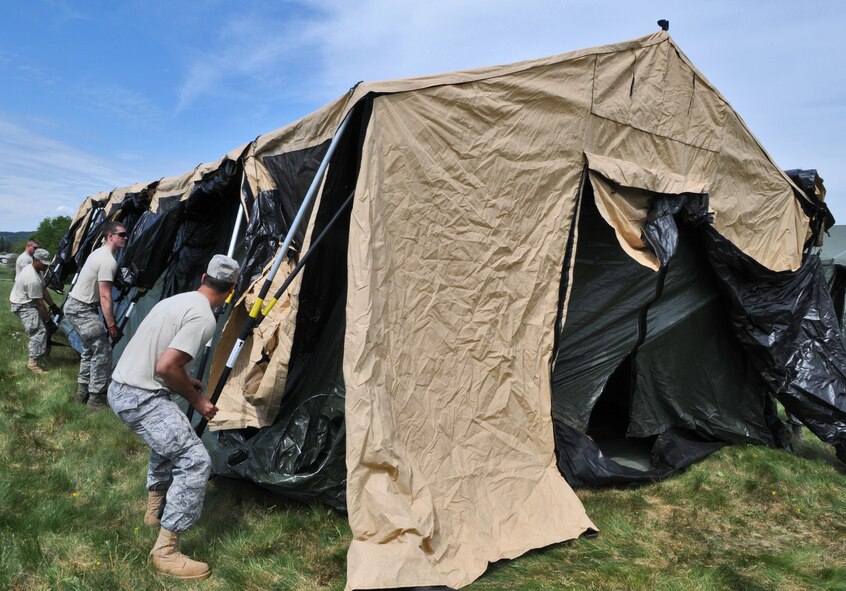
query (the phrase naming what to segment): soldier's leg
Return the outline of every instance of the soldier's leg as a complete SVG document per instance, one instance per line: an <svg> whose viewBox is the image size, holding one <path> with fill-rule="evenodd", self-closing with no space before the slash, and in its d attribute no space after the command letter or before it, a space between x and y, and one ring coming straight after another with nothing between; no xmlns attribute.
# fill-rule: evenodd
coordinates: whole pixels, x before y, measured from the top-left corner
<svg viewBox="0 0 846 591"><path fill-rule="evenodd" d="M161 528L157 540L150 553L152 563L159 572L188 580L208 578L210 570L206 563L194 560L180 552L178 548L179 535L199 518L211 464L208 454L183 413L178 406L165 397L153 398L133 408L131 399L129 405L120 396L119 390L126 387L120 384L113 384L109 393L112 408L119 409L117 414L157 455L151 454L151 460L157 463L160 470L164 466L161 457L173 462L173 481L166 495L166 500L160 522L157 517L161 499L148 499L148 512L145 516L145 524L160 523ZM149 498L157 494L150 492ZM151 501L157 506L151 506Z"/></svg>
<svg viewBox="0 0 846 591"><path fill-rule="evenodd" d="M167 492L165 506L161 521L162 526L171 532L180 533L185 531L199 519L201 512L211 464L208 453L184 414L175 403L162 397L153 399L132 410L118 413L121 419L160 457L172 462L172 481Z"/></svg>
<svg viewBox="0 0 846 591"><path fill-rule="evenodd" d="M148 494L147 507L144 517L144 524L154 527L161 527L161 516L163 512L166 499L166 493L172 481L173 464L170 460L150 449L147 479Z"/></svg>
<svg viewBox="0 0 846 591"><path fill-rule="evenodd" d="M79 385L84 385L87 391L87 389L90 379L91 350L85 347L83 342L83 350L80 357L80 366L77 381Z"/></svg>
<svg viewBox="0 0 846 591"><path fill-rule="evenodd" d="M83 350L81 354L80 367L77 381L80 386L80 394L82 390L87 391L90 380L90 374L91 358L92 352L88 341L84 333L84 328L90 323L91 311L91 307L81 303L72 298L68 298L64 306L65 317L71 325L76 331L82 342Z"/></svg>
<svg viewBox="0 0 846 591"><path fill-rule="evenodd" d="M37 310L34 306L28 305L17 305L13 307L13 311L20 319L24 328L24 332L28 337L28 368L38 373L42 373L45 371L37 365L38 360L46 354L46 329L41 321Z"/></svg>
<svg viewBox="0 0 846 591"><path fill-rule="evenodd" d="M111 374L112 356L112 350L107 333L98 317L97 327L99 330L99 334L91 343L91 353L89 383L89 394L102 394L102 398L105 399L105 393L109 383Z"/></svg>
<svg viewBox="0 0 846 591"><path fill-rule="evenodd" d="M151 448L149 456L149 462L147 476L147 489L151 491L166 491L170 486L173 479L172 474L173 468L173 464L171 460L161 455Z"/></svg>
<svg viewBox="0 0 846 591"><path fill-rule="evenodd" d="M47 331L36 309L32 307L26 308L24 324L29 338L29 343L28 350L30 359L38 360L46 354L47 346Z"/></svg>
<svg viewBox="0 0 846 591"><path fill-rule="evenodd" d="M79 382L87 381L88 400L87 405L93 410L101 410L107 408L106 393L111 371L111 347L108 340L107 332L96 308L90 306L77 312L76 327L85 349L81 365Z"/></svg>
<svg viewBox="0 0 846 591"><path fill-rule="evenodd" d="M173 465L173 480L168 490L165 508L161 518L162 526L171 531L178 533L184 532L200 518L209 476L211 471L211 461L208 453L201 441L196 435L186 416L176 404L171 403L169 427L172 435L170 440L168 453Z"/></svg>

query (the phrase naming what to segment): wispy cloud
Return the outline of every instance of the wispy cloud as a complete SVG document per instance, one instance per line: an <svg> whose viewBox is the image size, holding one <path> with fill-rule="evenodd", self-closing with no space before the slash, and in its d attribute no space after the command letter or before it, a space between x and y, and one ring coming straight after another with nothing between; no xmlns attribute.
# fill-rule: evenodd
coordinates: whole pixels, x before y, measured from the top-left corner
<svg viewBox="0 0 846 591"><path fill-rule="evenodd" d="M169 116L147 95L112 82L100 83L80 82L78 78L68 79L66 75L53 72L19 54L0 50L0 71L11 79L17 78L25 81L30 88L40 84L41 90L60 91L65 102L75 103L81 107L100 113L106 113L115 118L137 125L150 126L161 126Z"/></svg>
<svg viewBox="0 0 846 591"><path fill-rule="evenodd" d="M293 82L306 67L309 43L309 23L301 18L284 18L272 15L247 12L221 24L219 29L209 32L209 39L202 52L191 51L186 66L186 76L179 89L177 112L184 110L203 95L229 96L259 104L265 101L275 101L294 94Z"/></svg>
<svg viewBox="0 0 846 591"><path fill-rule="evenodd" d="M124 165L101 158L60 141L36 133L16 123L0 118L0 216L4 230L25 230L34 229L43 217L73 213L85 196L131 182L139 177L137 171L128 170Z"/></svg>
<svg viewBox="0 0 846 591"><path fill-rule="evenodd" d="M75 95L91 109L103 113L108 113L112 116L136 125L147 127L160 127L170 117L162 111L160 106L144 94L112 83L90 86L84 86L77 84L73 86Z"/></svg>

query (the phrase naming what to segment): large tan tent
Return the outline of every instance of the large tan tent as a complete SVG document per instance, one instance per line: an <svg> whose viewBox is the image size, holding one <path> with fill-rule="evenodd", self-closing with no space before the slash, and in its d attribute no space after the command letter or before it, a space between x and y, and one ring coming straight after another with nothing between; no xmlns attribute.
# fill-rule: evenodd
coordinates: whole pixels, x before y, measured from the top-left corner
<svg viewBox="0 0 846 591"><path fill-rule="evenodd" d="M347 589L468 585L493 562L596 530L571 487L663 478L727 443L781 444L773 395L846 458L846 351L815 323L827 323L832 302L815 299L818 272L806 249L826 216L821 197L800 188L778 168L728 103L694 67L664 31L647 37L528 62L405 80L358 84L336 102L184 175L87 199L77 216L79 227L109 200L145 193L150 210L139 220L119 272L134 293L169 294L194 284L210 254L238 238L237 210L248 210L237 301L216 347L208 382L219 387L218 413L204 437L217 474L248 479L290 498L322 502L348 512L353 538L348 552ZM613 424L606 393L622 375L623 407L622 444L648 443L654 466L641 467L613 454L593 429ZM275 290L310 253L316 253L277 302L266 302L265 281ZM262 322L242 343L242 328L255 318ZM202 236L194 255L187 252L190 236ZM72 227L68 241L89 239ZM307 223L294 229L301 210Z"/></svg>
<svg viewBox="0 0 846 591"><path fill-rule="evenodd" d="M556 466L550 406L550 367L553 360L557 314L566 319L566 295L559 311L561 275L576 251L567 247L587 177L602 215L615 229L621 246L642 265L658 267L640 232L653 195L707 194L714 229L748 256L775 272L798 269L809 230L795 187L770 158L726 101L689 62L664 31L636 40L518 64L408 80L357 85L347 96L306 118L256 141L244 169L254 194L278 189L267 163L293 152L323 151L344 117L358 108L368 111L356 120L361 166L353 175L355 198L349 222L343 353L348 511L353 537L348 557L348 589L365 589L429 585L465 586L483 573L489 563L582 534L594 527ZM262 427L275 422L294 336L299 286L297 282L250 342L219 403L221 410L211 429ZM222 340L211 382L220 371L238 326L230 327ZM315 211L330 209L331 179L327 179ZM234 316L242 319L255 302L257 283Z"/></svg>

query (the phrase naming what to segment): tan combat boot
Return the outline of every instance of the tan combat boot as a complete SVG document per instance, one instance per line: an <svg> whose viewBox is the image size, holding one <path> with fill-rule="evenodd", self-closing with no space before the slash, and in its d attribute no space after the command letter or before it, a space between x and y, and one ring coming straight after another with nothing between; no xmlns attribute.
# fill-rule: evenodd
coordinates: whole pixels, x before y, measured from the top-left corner
<svg viewBox="0 0 846 591"><path fill-rule="evenodd" d="M173 576L180 579L187 580L205 579L210 576L210 569L206 563L196 561L179 552L178 545L179 534L170 531L162 526L157 540L150 554L153 565L161 573Z"/></svg>
<svg viewBox="0 0 846 591"><path fill-rule="evenodd" d="M148 494L147 510L144 516L144 522L147 526L154 527L161 527L160 519L165 502L166 495L166 491L154 491L150 490Z"/></svg>
<svg viewBox="0 0 846 591"><path fill-rule="evenodd" d="M27 369L37 374L41 374L48 373L44 369L40 367L36 359L29 359L27 365Z"/></svg>

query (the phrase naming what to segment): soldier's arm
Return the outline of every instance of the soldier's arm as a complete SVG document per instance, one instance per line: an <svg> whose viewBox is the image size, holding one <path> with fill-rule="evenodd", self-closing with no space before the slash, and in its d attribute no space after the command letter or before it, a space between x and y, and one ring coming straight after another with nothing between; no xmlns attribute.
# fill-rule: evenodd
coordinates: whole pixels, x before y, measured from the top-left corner
<svg viewBox="0 0 846 591"><path fill-rule="evenodd" d="M57 308L51 296L47 287L44 287L43 292L43 299L49 309Z"/></svg>
<svg viewBox="0 0 846 591"><path fill-rule="evenodd" d="M40 317L45 322L49 320L49 315L43 299L33 299L32 301L34 302Z"/></svg>
<svg viewBox="0 0 846 591"><path fill-rule="evenodd" d="M169 389L185 398L206 420L211 420L218 410L202 393L202 383L198 380L189 376L185 370L186 365L193 358L185 352L172 348L167 348L158 358L155 370L157 375L161 377Z"/></svg>
<svg viewBox="0 0 846 591"><path fill-rule="evenodd" d="M112 306L112 281L99 281L99 292L100 306L107 325L110 328L116 326Z"/></svg>

